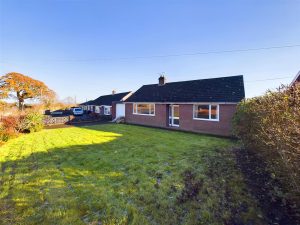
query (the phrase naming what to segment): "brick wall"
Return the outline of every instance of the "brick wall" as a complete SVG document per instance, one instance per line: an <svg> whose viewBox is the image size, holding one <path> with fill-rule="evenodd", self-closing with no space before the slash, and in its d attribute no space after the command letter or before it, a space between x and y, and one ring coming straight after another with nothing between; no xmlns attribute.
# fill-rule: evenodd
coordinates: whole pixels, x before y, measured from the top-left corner
<svg viewBox="0 0 300 225"><path fill-rule="evenodd" d="M137 124L152 126L162 127L166 127L167 125L167 106L162 104L156 104L155 107L155 116L139 115L137 115L133 114L133 104L129 103L126 103L125 106L125 119L126 123L130 123Z"/></svg>
<svg viewBox="0 0 300 225"><path fill-rule="evenodd" d="M116 103L118 102L112 102L111 115L113 120L114 119L116 118Z"/></svg>
<svg viewBox="0 0 300 225"><path fill-rule="evenodd" d="M184 130L197 132L201 133L205 133L226 136L230 136L231 134L231 124L232 118L236 110L236 105L229 105L222 104L224 105L219 105L219 121L215 121L195 120L193 118L193 105L180 105L180 129Z"/></svg>
<svg viewBox="0 0 300 225"><path fill-rule="evenodd" d="M204 133L225 136L231 136L231 121L236 109L236 105L230 104L225 104L219 105L219 121L215 121L193 120L193 104L182 104L179 106L180 114L180 127L175 129L197 132L198 133ZM131 103L127 103L125 109L125 119L126 123L138 124L143 125L159 127L168 127L168 105L162 104L155 104L155 116L137 115L133 114L133 107Z"/></svg>

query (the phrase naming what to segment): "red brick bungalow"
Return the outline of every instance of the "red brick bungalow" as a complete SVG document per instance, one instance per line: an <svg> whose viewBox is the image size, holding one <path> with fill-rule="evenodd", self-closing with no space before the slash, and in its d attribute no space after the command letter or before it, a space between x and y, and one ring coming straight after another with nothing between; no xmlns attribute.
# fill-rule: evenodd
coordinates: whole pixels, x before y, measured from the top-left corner
<svg viewBox="0 0 300 225"><path fill-rule="evenodd" d="M166 83L165 76L160 76L158 84L144 85L125 101L125 122L131 124L136 124L156 127L177 129L187 131L225 136L231 136L231 121L236 109L236 104L245 98L243 76L238 76L224 77L219 78L195 80L178 82Z"/></svg>

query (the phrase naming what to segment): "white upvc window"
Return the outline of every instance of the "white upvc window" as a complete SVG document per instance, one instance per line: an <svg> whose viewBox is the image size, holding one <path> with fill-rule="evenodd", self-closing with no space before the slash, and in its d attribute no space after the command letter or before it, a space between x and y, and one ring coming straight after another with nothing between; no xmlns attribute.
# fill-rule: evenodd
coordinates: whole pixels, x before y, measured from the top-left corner
<svg viewBox="0 0 300 225"><path fill-rule="evenodd" d="M133 114L140 115L154 116L155 114L155 104L153 103L134 103L133 106Z"/></svg>
<svg viewBox="0 0 300 225"><path fill-rule="evenodd" d="M198 120L204 120L215 121L219 121L219 105L217 104L195 104L193 107L193 119Z"/></svg>
<svg viewBox="0 0 300 225"><path fill-rule="evenodd" d="M111 115L111 106L104 106L104 115Z"/></svg>
<svg viewBox="0 0 300 225"><path fill-rule="evenodd" d="M100 106L95 106L95 113L100 114Z"/></svg>

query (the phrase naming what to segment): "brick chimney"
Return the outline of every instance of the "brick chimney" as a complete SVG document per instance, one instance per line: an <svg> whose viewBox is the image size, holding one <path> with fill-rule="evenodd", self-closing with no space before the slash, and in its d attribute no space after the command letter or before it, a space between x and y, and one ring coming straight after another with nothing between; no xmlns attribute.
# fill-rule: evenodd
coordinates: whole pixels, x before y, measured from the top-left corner
<svg viewBox="0 0 300 225"><path fill-rule="evenodd" d="M166 83L166 79L164 75L161 75L158 80L159 80L159 81L158 85L161 86L165 84Z"/></svg>
<svg viewBox="0 0 300 225"><path fill-rule="evenodd" d="M112 95L116 94L116 90L112 90Z"/></svg>

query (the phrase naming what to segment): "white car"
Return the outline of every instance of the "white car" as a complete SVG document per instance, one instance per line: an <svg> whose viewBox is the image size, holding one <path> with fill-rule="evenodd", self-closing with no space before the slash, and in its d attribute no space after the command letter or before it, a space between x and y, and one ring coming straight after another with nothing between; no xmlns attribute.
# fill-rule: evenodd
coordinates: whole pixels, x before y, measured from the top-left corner
<svg viewBox="0 0 300 225"><path fill-rule="evenodd" d="M83 115L84 113L83 109L78 107L79 108L72 108L72 111L73 115Z"/></svg>

